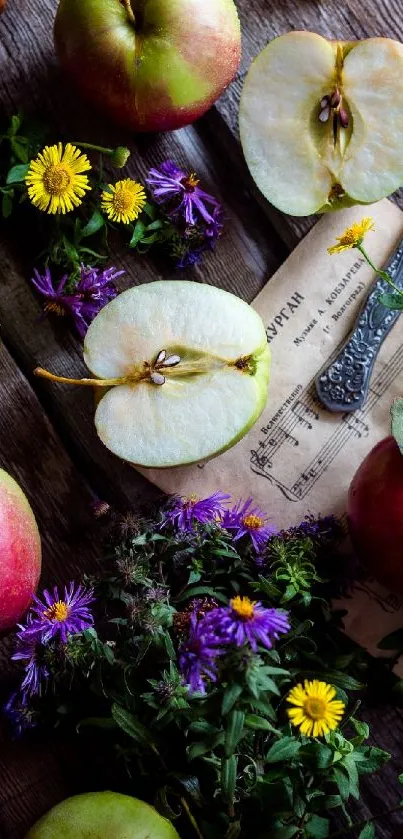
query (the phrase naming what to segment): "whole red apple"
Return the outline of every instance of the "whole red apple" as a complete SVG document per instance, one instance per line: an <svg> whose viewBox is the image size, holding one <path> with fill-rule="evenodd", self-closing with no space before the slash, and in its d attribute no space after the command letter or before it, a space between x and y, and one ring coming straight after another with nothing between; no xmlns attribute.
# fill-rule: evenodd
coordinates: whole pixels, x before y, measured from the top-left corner
<svg viewBox="0 0 403 839"><path fill-rule="evenodd" d="M403 456L394 437L389 436L376 445L363 461L354 477L349 490L348 501L348 515L349 529L353 544L363 565L381 583L394 592L403 594Z"/></svg>
<svg viewBox="0 0 403 839"><path fill-rule="evenodd" d="M55 46L62 66L72 78L82 94L116 122L132 130L145 132L177 129L196 120L215 102L235 75L240 61L240 25L233 0L60 0L55 23Z"/></svg>
<svg viewBox="0 0 403 839"><path fill-rule="evenodd" d="M33 512L26 497L17 483L8 473L0 469L0 632L11 628L22 616L29 606L33 594L36 590L41 570L41 546L39 532Z"/></svg>

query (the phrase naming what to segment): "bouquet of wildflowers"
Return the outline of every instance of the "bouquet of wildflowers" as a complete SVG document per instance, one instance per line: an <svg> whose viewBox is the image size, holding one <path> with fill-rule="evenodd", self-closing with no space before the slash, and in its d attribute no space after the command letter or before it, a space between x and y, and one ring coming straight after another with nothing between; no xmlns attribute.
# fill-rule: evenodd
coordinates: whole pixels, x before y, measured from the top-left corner
<svg viewBox="0 0 403 839"><path fill-rule="evenodd" d="M45 313L70 317L82 338L90 323L102 307L117 294L116 280L125 272L104 265L109 255L109 236L123 234L127 247L143 253L154 247L161 248L177 268L182 269L200 263L205 252L213 250L223 230L223 210L218 200L201 188L195 173L185 171L169 160L150 170L143 184L132 178L105 177L104 163L115 169L125 168L131 153L125 146L112 149L86 143L60 143L44 145L43 133L29 126L25 129L20 115L15 115L0 138L0 191L2 218L9 218L19 204L25 203L40 214L40 236L44 241L42 254L36 255L42 266L33 271L32 282L36 290L44 299ZM99 155L99 164L94 166L86 151Z"/></svg>
<svg viewBox="0 0 403 839"><path fill-rule="evenodd" d="M330 581L322 578L323 569L342 568L336 547L342 530L335 518L307 519L299 526L279 533L250 499L232 505L228 495L218 492L208 498L174 498L152 518L119 517L102 504L96 510L108 523L107 567L103 579L65 588L63 596L55 589L36 599L25 623L18 628L14 657L23 667L22 680L5 707L15 732L45 725L64 728L82 738L95 730L114 766L114 781L121 789L150 801L175 824L182 839L234 839L255 835L261 839L320 839L356 830L348 811L350 798L358 799L361 775L379 770L390 755L368 743L369 728L357 715L366 657L331 626L329 606ZM371 839L376 833L372 821L359 824L361 839ZM346 827L333 833L331 814L340 814Z"/></svg>

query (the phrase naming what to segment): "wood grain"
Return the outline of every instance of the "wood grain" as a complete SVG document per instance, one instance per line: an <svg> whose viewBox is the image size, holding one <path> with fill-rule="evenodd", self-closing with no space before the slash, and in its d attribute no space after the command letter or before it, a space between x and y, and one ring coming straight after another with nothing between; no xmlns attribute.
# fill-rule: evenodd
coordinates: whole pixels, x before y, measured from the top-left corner
<svg viewBox="0 0 403 839"><path fill-rule="evenodd" d="M197 124L171 134L136 139L112 128L83 103L59 72L53 52L52 29L57 0L11 0L0 20L0 107L10 114L21 108L52 120L56 138L130 145L133 154L127 174L143 178L150 164L169 157L183 166L196 169L205 187L221 197L227 213L226 232L217 250L201 267L186 273L186 278L216 284L251 300L316 219L289 219L268 205L255 186L247 170L239 143L237 116L243 80L253 58L270 38L292 29L310 29L328 37L344 39L383 35L401 39L403 32L403 11L399 0L345 0L237 0L243 31L243 60L237 78L215 107ZM98 554L88 535L89 504L94 493L120 505L135 505L156 498L156 491L132 469L109 454L94 435L92 397L87 391L50 386L33 379L32 370L38 363L66 376L84 374L81 345L66 324L49 320L39 321L42 305L28 284L36 249L35 233L26 225L20 229L4 224L0 236L0 324L4 345L0 352L0 464L13 474L31 499L44 538L44 582L61 581L92 566ZM0 740L0 832L2 839L22 839L31 821L75 788L66 763L51 743L10 745ZM358 812L375 814L394 804L401 796L396 778L403 764L403 723L400 711L366 711L376 743L394 754L392 764L379 776L366 779ZM152 259L136 257L119 247L112 257L128 271L121 287L171 276L168 269ZM9 683L12 672L9 666L10 640L0 644L0 689ZM377 834L380 839L390 839L394 825L403 824L401 815L381 821Z"/></svg>

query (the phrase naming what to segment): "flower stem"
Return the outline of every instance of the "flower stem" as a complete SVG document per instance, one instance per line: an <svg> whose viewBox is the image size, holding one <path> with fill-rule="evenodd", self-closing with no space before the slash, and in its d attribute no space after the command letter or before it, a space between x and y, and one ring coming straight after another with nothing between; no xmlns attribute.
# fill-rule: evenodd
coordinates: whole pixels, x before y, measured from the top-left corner
<svg viewBox="0 0 403 839"><path fill-rule="evenodd" d="M78 147L91 150L100 152L104 154L111 155L113 154L114 150L110 148L100 146L95 144L84 142L76 141L72 141L72 144Z"/></svg>
<svg viewBox="0 0 403 839"><path fill-rule="evenodd" d="M191 824L197 835L198 839L204 839L203 835L200 830L198 825L193 815L185 798L181 796L180 802Z"/></svg>
<svg viewBox="0 0 403 839"><path fill-rule="evenodd" d="M134 24L135 22L135 17L131 4L130 0L121 0L122 4L125 8L127 12L129 18Z"/></svg>
<svg viewBox="0 0 403 839"><path fill-rule="evenodd" d="M362 245L358 245L357 248L362 254L369 265L374 271L377 274L388 283L399 296L403 297L403 291L397 287L387 273L376 268L376 267L371 260L366 251Z"/></svg>
<svg viewBox="0 0 403 839"><path fill-rule="evenodd" d="M392 814L401 810L403 805L399 803L399 805L391 809L385 810L373 816L358 823L355 823L345 828L335 832L329 835L328 839L338 839L338 837L344 836L351 832L352 830L356 830L365 827L369 823L376 821L384 816Z"/></svg>
<svg viewBox="0 0 403 839"><path fill-rule="evenodd" d="M76 379L55 375L38 366L34 371L34 375L39 377L44 378L56 383L88 386L95 387L111 387L122 384L128 384L128 377L111 379L98 379L86 378Z"/></svg>

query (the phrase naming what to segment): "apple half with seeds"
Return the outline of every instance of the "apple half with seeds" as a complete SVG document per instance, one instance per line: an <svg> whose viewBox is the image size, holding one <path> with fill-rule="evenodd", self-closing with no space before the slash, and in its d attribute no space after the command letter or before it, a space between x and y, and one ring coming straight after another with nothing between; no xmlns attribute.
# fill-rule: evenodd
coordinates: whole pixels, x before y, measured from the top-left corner
<svg viewBox="0 0 403 839"><path fill-rule="evenodd" d="M264 326L260 317L247 303L230 293L208 285L185 281L158 281L132 288L121 294L103 308L89 328L84 343L84 360L96 379L67 380L38 369L36 373L55 381L89 385L107 389L96 407L95 422L98 435L107 448L126 461L146 468L172 467L206 460L229 448L241 439L256 421L266 404L270 363L270 354Z"/></svg>
<svg viewBox="0 0 403 839"><path fill-rule="evenodd" d="M314 33L296 31L279 37L270 42L255 60L248 73L243 90L240 107L240 135L246 162L257 185L267 199L276 207L286 213L301 216L348 206L358 203L371 203L389 195L403 184L403 45L389 38L375 38L354 42L331 42Z"/></svg>

